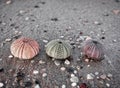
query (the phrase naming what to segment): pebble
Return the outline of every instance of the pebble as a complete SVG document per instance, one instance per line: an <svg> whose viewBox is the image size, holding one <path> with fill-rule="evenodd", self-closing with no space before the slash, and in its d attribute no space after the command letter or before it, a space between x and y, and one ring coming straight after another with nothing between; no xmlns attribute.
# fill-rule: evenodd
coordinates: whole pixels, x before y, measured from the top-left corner
<svg viewBox="0 0 120 88"><path fill-rule="evenodd" d="M90 65L87 65L87 67L90 67Z"/></svg>
<svg viewBox="0 0 120 88"><path fill-rule="evenodd" d="M19 13L22 14L26 12L24 10L20 10Z"/></svg>
<svg viewBox="0 0 120 88"><path fill-rule="evenodd" d="M108 83L105 84L107 85L105 86L110 87L110 84Z"/></svg>
<svg viewBox="0 0 120 88"><path fill-rule="evenodd" d="M0 84L0 88L2 88L4 85L1 81Z"/></svg>
<svg viewBox="0 0 120 88"><path fill-rule="evenodd" d="M71 86L73 87L77 86L77 83L72 83Z"/></svg>
<svg viewBox="0 0 120 88"><path fill-rule="evenodd" d="M78 83L79 81L78 77L74 76L70 78L70 81L74 83Z"/></svg>
<svg viewBox="0 0 120 88"><path fill-rule="evenodd" d="M12 57L13 59L13 55L12 55L7 56L11 59Z"/></svg>
<svg viewBox="0 0 120 88"><path fill-rule="evenodd" d="M39 73L39 71L35 70L34 69L33 74L35 74L35 75Z"/></svg>
<svg viewBox="0 0 120 88"><path fill-rule="evenodd" d="M112 73L111 75L109 72L107 76L111 78L112 77Z"/></svg>
<svg viewBox="0 0 120 88"><path fill-rule="evenodd" d="M63 71L65 71L66 68L64 67L59 68Z"/></svg>
<svg viewBox="0 0 120 88"><path fill-rule="evenodd" d="M85 59L85 62L89 62L90 60L89 59Z"/></svg>
<svg viewBox="0 0 120 88"><path fill-rule="evenodd" d="M38 62L41 64L45 64L45 61L41 60Z"/></svg>
<svg viewBox="0 0 120 88"><path fill-rule="evenodd" d="M120 10L116 9L112 11L115 15L118 15L120 12Z"/></svg>
<svg viewBox="0 0 120 88"><path fill-rule="evenodd" d="M91 80L94 79L94 75L91 73L89 74L87 74L87 80Z"/></svg>
<svg viewBox="0 0 120 88"><path fill-rule="evenodd" d="M99 78L106 79L106 75L104 74L100 76L101 77Z"/></svg>
<svg viewBox="0 0 120 88"><path fill-rule="evenodd" d="M64 38L64 36L60 36L60 38Z"/></svg>
<svg viewBox="0 0 120 88"><path fill-rule="evenodd" d="M0 72L4 72L4 69L2 68L0 68Z"/></svg>
<svg viewBox="0 0 120 88"><path fill-rule="evenodd" d="M42 77L46 77L47 75L47 73L43 73L42 76Z"/></svg>
<svg viewBox="0 0 120 88"><path fill-rule="evenodd" d="M101 23L97 21L95 21L94 24L99 25L101 25Z"/></svg>
<svg viewBox="0 0 120 88"><path fill-rule="evenodd" d="M65 60L64 64L65 63L67 65L71 64L70 63L70 61L69 60Z"/></svg>
<svg viewBox="0 0 120 88"><path fill-rule="evenodd" d="M62 88L66 88L66 84L65 86L63 83Z"/></svg>
<svg viewBox="0 0 120 88"><path fill-rule="evenodd" d="M8 39L10 38L4 40L7 42L9 42L13 39Z"/></svg>
<svg viewBox="0 0 120 88"><path fill-rule="evenodd" d="M75 77L75 75L73 74L71 74L71 77Z"/></svg>
<svg viewBox="0 0 120 88"><path fill-rule="evenodd" d="M43 40L44 43L48 43L48 40Z"/></svg>
<svg viewBox="0 0 120 88"><path fill-rule="evenodd" d="M74 70L74 74L77 74L77 70Z"/></svg>
<svg viewBox="0 0 120 88"><path fill-rule="evenodd" d="M59 66L60 65L60 61L56 60L54 62L56 66Z"/></svg>
<svg viewBox="0 0 120 88"><path fill-rule="evenodd" d="M41 87L37 84L37 86L36 84L34 88L39 88Z"/></svg>
<svg viewBox="0 0 120 88"><path fill-rule="evenodd" d="M99 73L100 72L95 72L95 75L98 75Z"/></svg>
<svg viewBox="0 0 120 88"><path fill-rule="evenodd" d="M6 4L11 4L11 2L13 1L10 0L6 1Z"/></svg>
<svg viewBox="0 0 120 88"><path fill-rule="evenodd" d="M29 17L26 17L25 19L26 21L29 20Z"/></svg>

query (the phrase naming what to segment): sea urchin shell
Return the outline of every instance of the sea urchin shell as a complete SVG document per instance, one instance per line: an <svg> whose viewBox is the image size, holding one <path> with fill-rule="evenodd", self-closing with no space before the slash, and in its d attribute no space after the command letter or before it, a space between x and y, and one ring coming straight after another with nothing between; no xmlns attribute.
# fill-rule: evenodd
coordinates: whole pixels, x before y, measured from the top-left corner
<svg viewBox="0 0 120 88"><path fill-rule="evenodd" d="M58 39L54 40L53 40L49 42L46 46L46 51L47 55L53 58L58 59L65 59L69 57L70 57L72 48L71 47L70 45L62 40Z"/></svg>
<svg viewBox="0 0 120 88"><path fill-rule="evenodd" d="M39 45L35 40L28 38L20 38L16 40L11 44L11 45L10 49L12 54L16 57L22 59L30 59L37 55L39 52Z"/></svg>
<svg viewBox="0 0 120 88"><path fill-rule="evenodd" d="M87 55L87 58L95 60L100 60L104 58L104 52L103 45L97 41L91 39L87 39L84 44L83 49L83 53L86 57Z"/></svg>

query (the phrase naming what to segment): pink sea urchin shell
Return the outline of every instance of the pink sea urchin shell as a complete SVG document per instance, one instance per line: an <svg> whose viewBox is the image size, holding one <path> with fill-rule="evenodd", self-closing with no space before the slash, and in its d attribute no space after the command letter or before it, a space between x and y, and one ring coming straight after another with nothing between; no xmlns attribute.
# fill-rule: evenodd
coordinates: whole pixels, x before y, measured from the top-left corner
<svg viewBox="0 0 120 88"><path fill-rule="evenodd" d="M91 39L87 39L84 44L83 48L83 52L84 56L85 56L90 59L96 60L100 60L104 58L104 52L103 45L97 41Z"/></svg>

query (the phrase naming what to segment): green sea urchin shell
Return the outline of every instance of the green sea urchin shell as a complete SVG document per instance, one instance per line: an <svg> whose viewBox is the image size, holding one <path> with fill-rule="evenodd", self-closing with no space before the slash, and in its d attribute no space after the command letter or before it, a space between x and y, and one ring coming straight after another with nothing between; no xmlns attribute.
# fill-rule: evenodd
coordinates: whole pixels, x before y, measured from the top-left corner
<svg viewBox="0 0 120 88"><path fill-rule="evenodd" d="M69 44L62 40L58 39L54 40L53 40L49 42L46 46L46 51L47 55L53 58L58 59L65 59L69 57L70 57L72 48L71 47Z"/></svg>

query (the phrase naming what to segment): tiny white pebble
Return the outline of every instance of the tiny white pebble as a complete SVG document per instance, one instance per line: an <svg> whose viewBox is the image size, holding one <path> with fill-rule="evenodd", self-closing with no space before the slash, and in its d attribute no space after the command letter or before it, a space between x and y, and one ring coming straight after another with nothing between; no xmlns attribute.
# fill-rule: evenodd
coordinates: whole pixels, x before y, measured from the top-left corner
<svg viewBox="0 0 120 88"><path fill-rule="evenodd" d="M36 84L34 88L39 88L41 87L37 84L37 86Z"/></svg>
<svg viewBox="0 0 120 88"><path fill-rule="evenodd" d="M111 75L109 72L107 76L111 78L112 77L112 73Z"/></svg>
<svg viewBox="0 0 120 88"><path fill-rule="evenodd" d="M42 60L40 60L39 62L40 64L44 64L46 63Z"/></svg>
<svg viewBox="0 0 120 88"><path fill-rule="evenodd" d="M10 38L4 40L7 42L9 42L13 39L8 39Z"/></svg>
<svg viewBox="0 0 120 88"><path fill-rule="evenodd" d="M104 74L100 76L101 77L99 78L106 79L106 75Z"/></svg>
<svg viewBox="0 0 120 88"><path fill-rule="evenodd" d="M7 3L5 4L11 4L11 0L9 0L5 2Z"/></svg>
<svg viewBox="0 0 120 88"><path fill-rule="evenodd" d="M56 60L55 59L54 63L57 67L58 66L60 65L60 61Z"/></svg>
<svg viewBox="0 0 120 88"><path fill-rule="evenodd" d="M77 83L72 83L71 86L73 87L77 86Z"/></svg>
<svg viewBox="0 0 120 88"><path fill-rule="evenodd" d="M74 77L76 75L72 74L71 73L71 77Z"/></svg>
<svg viewBox="0 0 120 88"><path fill-rule="evenodd" d="M60 38L64 38L64 36L60 36Z"/></svg>
<svg viewBox="0 0 120 88"><path fill-rule="evenodd" d="M42 76L42 77L46 77L47 75L47 73L43 73Z"/></svg>
<svg viewBox="0 0 120 88"><path fill-rule="evenodd" d="M70 61L69 60L65 60L64 64L65 63L67 65L71 64L70 63Z"/></svg>
<svg viewBox="0 0 120 88"><path fill-rule="evenodd" d="M12 57L13 59L13 55L12 55L7 56L11 59Z"/></svg>
<svg viewBox="0 0 120 88"><path fill-rule="evenodd" d="M3 22L2 25L6 26L5 25L7 24Z"/></svg>
<svg viewBox="0 0 120 88"><path fill-rule="evenodd" d="M48 40L43 40L44 43L48 43Z"/></svg>
<svg viewBox="0 0 120 88"><path fill-rule="evenodd" d="M2 88L4 85L1 81L0 84L0 88Z"/></svg>
<svg viewBox="0 0 120 88"><path fill-rule="evenodd" d="M26 21L29 20L29 17L26 17L25 19Z"/></svg>
<svg viewBox="0 0 120 88"><path fill-rule="evenodd" d="M71 82L78 83L79 81L78 77L74 76L75 77L71 77L70 80Z"/></svg>
<svg viewBox="0 0 120 88"><path fill-rule="evenodd" d="M22 14L26 12L24 10L20 10L19 13Z"/></svg>
<svg viewBox="0 0 120 88"><path fill-rule="evenodd" d="M95 72L95 75L98 75L99 73L100 72Z"/></svg>
<svg viewBox="0 0 120 88"><path fill-rule="evenodd" d="M63 71L65 71L66 68L64 67L59 68Z"/></svg>
<svg viewBox="0 0 120 88"><path fill-rule="evenodd" d="M65 86L63 83L62 88L66 88L66 84Z"/></svg>
<svg viewBox="0 0 120 88"><path fill-rule="evenodd" d="M91 73L89 74L87 74L87 80L91 80L94 79L94 75Z"/></svg>
<svg viewBox="0 0 120 88"><path fill-rule="evenodd" d="M87 67L90 67L90 65L87 65Z"/></svg>
<svg viewBox="0 0 120 88"><path fill-rule="evenodd" d="M35 74L35 75L39 73L39 71L35 70L34 69L33 74Z"/></svg>
<svg viewBox="0 0 120 88"><path fill-rule="evenodd" d="M85 59L85 62L89 62L89 59Z"/></svg>
<svg viewBox="0 0 120 88"><path fill-rule="evenodd" d="M110 87L110 84L108 83L105 84L107 85L105 86Z"/></svg>
<svg viewBox="0 0 120 88"><path fill-rule="evenodd" d="M77 74L77 70L74 70L74 74Z"/></svg>

